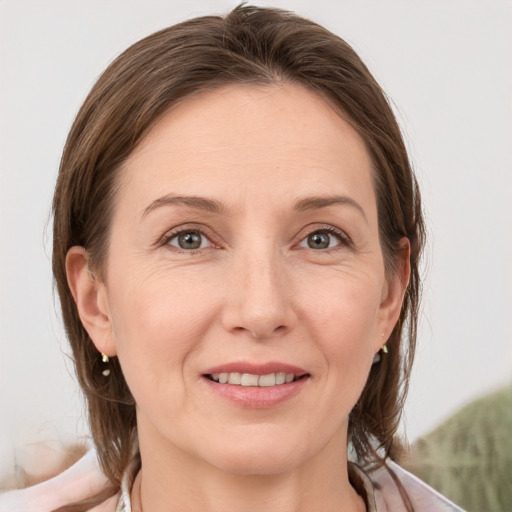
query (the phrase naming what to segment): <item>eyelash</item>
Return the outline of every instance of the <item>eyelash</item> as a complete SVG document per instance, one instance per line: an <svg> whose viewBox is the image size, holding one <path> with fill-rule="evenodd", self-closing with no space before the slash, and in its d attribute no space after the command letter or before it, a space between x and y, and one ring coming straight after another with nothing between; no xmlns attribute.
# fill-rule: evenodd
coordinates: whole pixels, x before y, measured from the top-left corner
<svg viewBox="0 0 512 512"><path fill-rule="evenodd" d="M196 249L183 249L169 243L174 239L184 234L191 233L199 234L202 237L206 238L213 248L220 248L221 245L212 240L213 237L205 233L203 229L192 226L190 227L181 227L178 229L166 233L159 241L158 245L163 246L170 246L177 252L192 255L205 248L206 247L200 247ZM329 252L340 248L340 247L353 247L353 242L347 234L339 229L329 225L316 227L304 235L296 245L299 245L303 242L310 236L316 233L329 234L336 236L340 242L336 246L317 250L310 248L313 250L319 252Z"/></svg>
<svg viewBox="0 0 512 512"><path fill-rule="evenodd" d="M324 225L326 226L317 227L309 232L300 240L299 244L306 240L310 236L316 233L335 235L339 239L339 244L333 247L317 251L320 252L329 252L340 248L341 247L353 247L353 243L350 237L343 231L339 229L329 225Z"/></svg>
<svg viewBox="0 0 512 512"><path fill-rule="evenodd" d="M190 255L195 254L199 251L205 248L200 247L196 249L183 249L178 246L171 245L171 241L181 235L189 233L199 234L200 236L205 238L210 243L212 247L216 248L220 248L220 245L212 241L212 236L205 233L204 229L199 228L194 226L188 227L181 227L175 230L166 233L161 239L158 245L165 246L169 246L173 248L176 252L181 253L185 253Z"/></svg>

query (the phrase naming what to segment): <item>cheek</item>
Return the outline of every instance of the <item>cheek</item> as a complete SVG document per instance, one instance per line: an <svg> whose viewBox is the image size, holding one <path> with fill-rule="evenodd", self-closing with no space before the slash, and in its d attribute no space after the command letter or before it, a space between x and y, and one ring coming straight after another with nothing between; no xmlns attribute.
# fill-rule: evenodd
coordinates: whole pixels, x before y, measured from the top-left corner
<svg viewBox="0 0 512 512"><path fill-rule="evenodd" d="M303 299L297 299L302 305L301 315L307 318L316 331L318 339L325 339L326 346L335 351L342 348L356 351L369 337L373 337L378 327L379 310L381 291L378 279L370 275L342 273L338 272L328 277L321 279L317 276L313 276L306 282L302 278L300 287L296 292L296 296L302 295Z"/></svg>
<svg viewBox="0 0 512 512"><path fill-rule="evenodd" d="M177 279L176 274L172 280L168 278L169 272L155 273L141 277L133 273L129 280L120 281L112 287L110 297L113 333L119 359L128 382L139 383L143 387L167 387L171 381L178 381L183 374L182 368L191 354L200 349L204 334L216 315L214 302L209 295L211 288L201 281L192 279Z"/></svg>
<svg viewBox="0 0 512 512"><path fill-rule="evenodd" d="M178 414L185 418L195 407L194 397L189 393L194 384L188 369L196 352L201 350L207 318L212 318L206 304L200 301L192 301L188 293L173 292L161 279L154 282L147 282L140 286L136 294L124 294L113 317L116 331L115 336L119 359L125 379L137 405L138 414L151 419L151 423L157 425L164 418L171 418Z"/></svg>
<svg viewBox="0 0 512 512"><path fill-rule="evenodd" d="M303 301L305 306L301 313L309 330L309 335L317 341L317 346L321 351L323 363L328 369L327 374L331 388L340 390L337 395L333 390L332 397L336 400L347 399L350 394L349 402L355 403L366 381L372 362L375 343L380 334L378 316L381 292L376 280L360 276L349 278L345 275L343 279L337 276L325 281L323 286L317 286L320 279L312 280L310 284L311 294L309 299Z"/></svg>

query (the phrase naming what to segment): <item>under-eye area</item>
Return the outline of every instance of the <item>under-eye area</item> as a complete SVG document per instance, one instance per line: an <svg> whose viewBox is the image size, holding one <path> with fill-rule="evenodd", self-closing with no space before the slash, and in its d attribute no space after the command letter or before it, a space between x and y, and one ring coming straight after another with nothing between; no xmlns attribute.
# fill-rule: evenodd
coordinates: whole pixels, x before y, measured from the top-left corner
<svg viewBox="0 0 512 512"><path fill-rule="evenodd" d="M262 375L234 372L228 373L218 373L206 374L205 377L210 380L222 384L228 384L249 387L268 387L287 384L289 383L308 378L309 374L296 375L292 373L279 372Z"/></svg>

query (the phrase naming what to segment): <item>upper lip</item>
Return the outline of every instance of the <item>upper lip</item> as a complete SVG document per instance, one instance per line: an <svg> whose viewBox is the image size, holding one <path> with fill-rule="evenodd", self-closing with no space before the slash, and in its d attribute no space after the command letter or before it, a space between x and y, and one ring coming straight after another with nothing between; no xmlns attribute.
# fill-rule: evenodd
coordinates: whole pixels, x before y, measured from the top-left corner
<svg viewBox="0 0 512 512"><path fill-rule="evenodd" d="M307 374L308 372L302 368L285 363L277 362L255 363L253 362L232 362L220 365L210 368L203 373L206 375L217 373L242 373L256 375L266 375L274 373L281 373L294 374L297 378Z"/></svg>

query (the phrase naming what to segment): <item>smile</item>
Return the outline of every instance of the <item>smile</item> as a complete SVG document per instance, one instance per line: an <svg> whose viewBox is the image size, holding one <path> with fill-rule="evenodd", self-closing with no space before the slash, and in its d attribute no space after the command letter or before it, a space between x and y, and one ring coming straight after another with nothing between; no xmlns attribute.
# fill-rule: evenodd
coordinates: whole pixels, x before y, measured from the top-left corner
<svg viewBox="0 0 512 512"><path fill-rule="evenodd" d="M228 384L249 387L268 387L277 386L292 382L300 378L292 373L279 372L262 375L246 373L231 372L231 373L224 372L220 373L214 373L206 375L206 377L215 382L222 384Z"/></svg>
<svg viewBox="0 0 512 512"><path fill-rule="evenodd" d="M290 400L306 388L311 376L305 369L282 362L274 362L258 363L247 361L234 361L207 369L202 375L202 380L213 394L237 407L241 407L245 409L265 409L274 407L285 401Z"/></svg>

